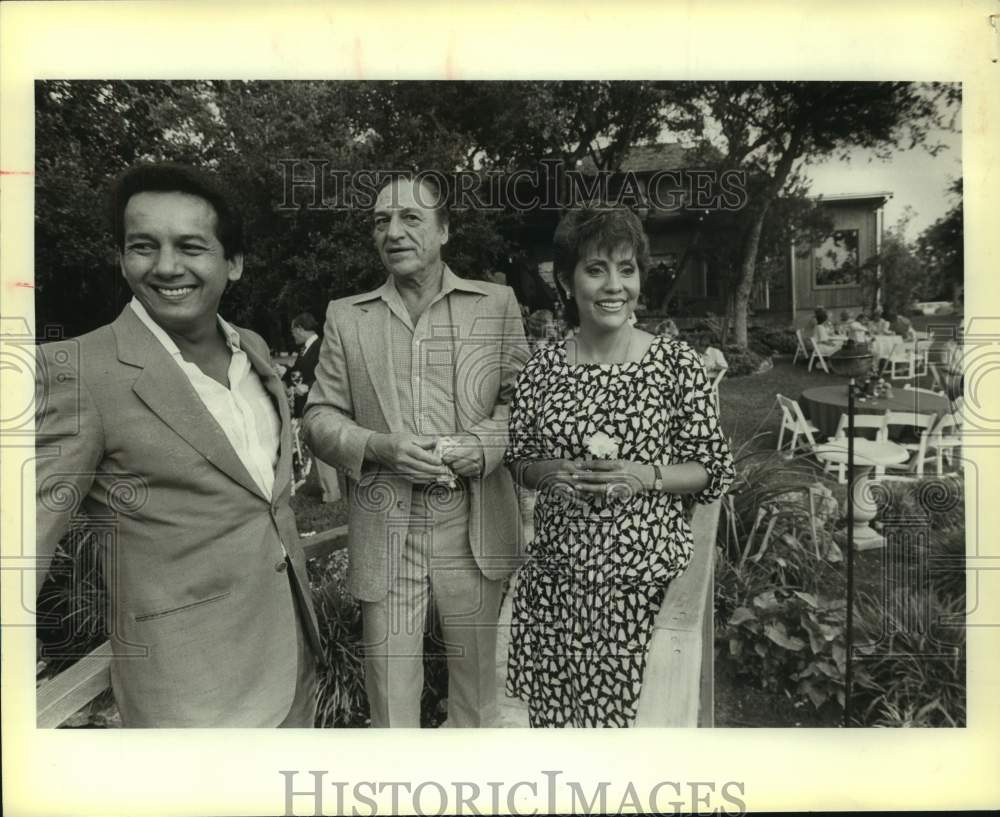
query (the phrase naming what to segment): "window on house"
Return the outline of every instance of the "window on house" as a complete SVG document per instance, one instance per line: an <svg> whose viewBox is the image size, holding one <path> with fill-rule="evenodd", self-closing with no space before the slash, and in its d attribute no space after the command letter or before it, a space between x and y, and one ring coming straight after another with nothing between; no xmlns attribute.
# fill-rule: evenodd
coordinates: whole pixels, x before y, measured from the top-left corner
<svg viewBox="0 0 1000 817"><path fill-rule="evenodd" d="M856 286L860 285L859 262L859 230L838 230L829 235L813 252L814 287Z"/></svg>

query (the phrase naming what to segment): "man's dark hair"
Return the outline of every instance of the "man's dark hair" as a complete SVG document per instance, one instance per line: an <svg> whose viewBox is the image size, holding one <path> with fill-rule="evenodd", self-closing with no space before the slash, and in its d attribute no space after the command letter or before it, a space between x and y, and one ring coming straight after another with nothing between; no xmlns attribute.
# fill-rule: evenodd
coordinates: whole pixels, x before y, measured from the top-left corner
<svg viewBox="0 0 1000 817"><path fill-rule="evenodd" d="M447 185L447 180L442 173L432 171L405 171L380 174L376 188L376 197L390 184L398 180L406 180L419 183L429 190L433 198L431 206L435 213L439 227L448 227L450 222L450 210L447 190L442 188L440 181L442 178Z"/></svg>
<svg viewBox="0 0 1000 817"><path fill-rule="evenodd" d="M228 260L244 251L243 223L241 214L233 203L231 196L219 179L209 172L187 165L169 162L136 165L128 169L116 180L111 193L111 201L114 237L119 251L124 251L124 213L129 200L135 195L145 192L179 192L205 199L216 212L216 234L224 250L224 256Z"/></svg>
<svg viewBox="0 0 1000 817"><path fill-rule="evenodd" d="M291 324L291 328L299 328L308 332L317 332L318 328L318 323L314 316L310 313L304 312L292 319Z"/></svg>
<svg viewBox="0 0 1000 817"><path fill-rule="evenodd" d="M576 266L584 250L597 249L610 253L622 246L628 246L633 250L640 275L640 282L644 282L650 262L649 251L649 241L638 217L628 209L618 208L585 207L567 211L558 225L553 238L554 249L553 266L556 281L561 290L566 290L563 279L572 280ZM565 303L564 318L568 325L575 327L579 325L579 312L575 301L568 297L569 291L561 291Z"/></svg>

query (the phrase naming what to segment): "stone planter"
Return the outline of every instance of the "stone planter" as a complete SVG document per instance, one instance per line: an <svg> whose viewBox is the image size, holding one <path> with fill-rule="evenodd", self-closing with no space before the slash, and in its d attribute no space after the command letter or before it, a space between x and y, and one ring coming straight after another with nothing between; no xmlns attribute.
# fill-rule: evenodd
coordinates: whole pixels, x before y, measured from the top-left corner
<svg viewBox="0 0 1000 817"><path fill-rule="evenodd" d="M839 376L850 377L861 377L871 370L873 362L872 354L866 350L862 352L846 354L835 354L828 357L827 361L833 373Z"/></svg>

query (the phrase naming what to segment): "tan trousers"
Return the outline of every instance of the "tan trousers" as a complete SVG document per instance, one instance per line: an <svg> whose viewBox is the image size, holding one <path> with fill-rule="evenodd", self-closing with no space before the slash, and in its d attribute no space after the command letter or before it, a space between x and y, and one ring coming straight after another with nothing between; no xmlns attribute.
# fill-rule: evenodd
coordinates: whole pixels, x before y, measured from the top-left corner
<svg viewBox="0 0 1000 817"><path fill-rule="evenodd" d="M491 727L496 719L496 635L503 583L485 578L475 562L469 544L469 504L467 491L460 488L443 501L431 498L420 488L413 490L411 521L399 540L398 573L383 601L362 603L365 651L366 683L373 727L420 727L420 700L423 687L423 636L432 592L442 624L449 674L447 727Z"/></svg>

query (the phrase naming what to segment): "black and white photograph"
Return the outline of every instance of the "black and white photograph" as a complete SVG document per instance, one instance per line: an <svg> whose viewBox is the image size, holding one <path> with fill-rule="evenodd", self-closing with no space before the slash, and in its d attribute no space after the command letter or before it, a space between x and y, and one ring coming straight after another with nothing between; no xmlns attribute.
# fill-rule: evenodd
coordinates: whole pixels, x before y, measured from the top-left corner
<svg viewBox="0 0 1000 817"><path fill-rule="evenodd" d="M40 723L52 726L165 727L964 726L965 704L961 355L962 263L961 86L912 82L382 82L49 80L35 84L37 406L38 554L55 554L39 603ZM93 667L76 681L92 698L62 695L61 679L81 657ZM904 189L852 190L855 164ZM847 701L847 603L854 607L852 699ZM858 579L847 598L845 551L851 533ZM843 191L812 192L839 177ZM846 468L848 432L858 437Z"/></svg>
<svg viewBox="0 0 1000 817"><path fill-rule="evenodd" d="M753 745L754 764L814 739L817 753L932 728L945 744L983 734L972 701L979 673L967 651L987 648L988 500L994 324L977 283L990 274L981 252L969 263L964 201L984 180L967 138L983 134L982 86L953 70L777 74L594 71L540 79L458 70L451 45L443 76L371 71L356 40L353 76L231 72L45 71L18 82L33 137L30 167L4 163L3 185L31 203L21 269L4 264L5 299L26 309L3 309L4 369L23 380L25 398L3 413L3 442L25 460L16 497L5 469L4 509L19 508L22 541L4 555L22 611L4 622L34 644L31 740L183 748L187 739L298 747L274 768L265 813L464 813L529 813L534 802L581 812L759 809L735 762L686 778L661 766L629 778L628 752ZM318 747L371 752L483 746L567 746L530 778L507 747L495 784L442 767L427 776L382 768L352 780ZM587 747L619 754L606 784L573 769L572 753ZM536 730L581 730L556 745Z"/></svg>

